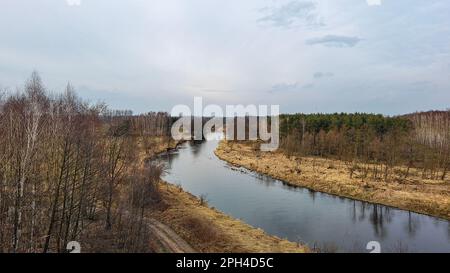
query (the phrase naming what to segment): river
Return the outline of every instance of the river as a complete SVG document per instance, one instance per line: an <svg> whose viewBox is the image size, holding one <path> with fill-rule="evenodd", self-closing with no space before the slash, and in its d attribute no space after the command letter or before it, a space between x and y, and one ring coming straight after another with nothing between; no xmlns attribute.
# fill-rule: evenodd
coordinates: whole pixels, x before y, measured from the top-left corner
<svg viewBox="0 0 450 273"><path fill-rule="evenodd" d="M317 192L303 188L290 186L278 180L241 168L234 167L216 157L214 151L218 144L218 140L210 140L200 143L186 142L177 149L159 157L166 166L165 180L174 184L181 185L183 189L197 196L206 196L208 204L235 218L240 219L253 226L263 229L266 233L290 240L321 248L325 251L342 252L369 252L366 248L368 241L376 241L380 243L382 252L450 252L450 222L437 218L388 207Z"/></svg>

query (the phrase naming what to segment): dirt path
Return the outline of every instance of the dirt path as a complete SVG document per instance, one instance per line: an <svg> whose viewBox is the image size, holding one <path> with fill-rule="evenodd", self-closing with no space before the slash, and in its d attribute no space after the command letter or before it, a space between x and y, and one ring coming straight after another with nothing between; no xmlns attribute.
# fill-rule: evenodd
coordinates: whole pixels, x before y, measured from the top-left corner
<svg viewBox="0 0 450 273"><path fill-rule="evenodd" d="M155 219L146 217L145 220L147 226L152 236L152 246L157 253L193 253L197 252L183 239L174 232L171 228L156 220ZM138 157L143 167L146 161L149 160L155 156L168 150L176 148L181 142L170 142L166 143L164 139L160 138L155 138L151 139L142 139L139 143L140 150Z"/></svg>
<svg viewBox="0 0 450 273"><path fill-rule="evenodd" d="M183 239L179 236L169 227L154 219L148 218L146 219L149 230L153 236L152 240L155 240L156 250L157 252L170 253L196 253L196 251Z"/></svg>

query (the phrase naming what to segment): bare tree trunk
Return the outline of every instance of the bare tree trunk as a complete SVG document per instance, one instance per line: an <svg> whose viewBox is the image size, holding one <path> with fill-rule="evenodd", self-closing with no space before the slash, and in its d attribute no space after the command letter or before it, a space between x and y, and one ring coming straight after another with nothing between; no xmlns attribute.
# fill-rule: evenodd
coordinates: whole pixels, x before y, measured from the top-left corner
<svg viewBox="0 0 450 273"><path fill-rule="evenodd" d="M63 178L66 166L67 156L68 146L68 142L66 139L64 147L64 152L63 161L60 170L59 180L58 180L53 198L51 215L48 229L44 246L43 252L46 253L48 252L51 237L56 218L57 206L58 206L60 191L61 185Z"/></svg>
<svg viewBox="0 0 450 273"><path fill-rule="evenodd" d="M112 202L114 182L112 178L110 182L109 181L108 198L107 207L106 224L105 229L108 230L110 230L112 226L111 219L111 214Z"/></svg>

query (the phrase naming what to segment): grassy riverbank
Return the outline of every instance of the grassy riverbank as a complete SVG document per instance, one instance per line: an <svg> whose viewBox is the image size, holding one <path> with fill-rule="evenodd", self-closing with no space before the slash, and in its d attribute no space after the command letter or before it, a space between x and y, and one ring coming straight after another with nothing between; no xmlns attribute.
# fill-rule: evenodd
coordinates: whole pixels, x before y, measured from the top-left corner
<svg viewBox="0 0 450 273"><path fill-rule="evenodd" d="M252 143L222 141L215 152L218 157L232 164L262 173L284 181L289 184L308 188L313 190L375 203L381 204L430 215L450 220L450 179L440 180L422 179L417 169L410 170L411 175L407 179L403 179L401 173L401 167L397 167L396 175L388 182L367 178L363 179L360 170L355 170L354 174L350 177L347 164L341 161L329 159L310 157L289 157L280 152L264 153L253 148Z"/></svg>

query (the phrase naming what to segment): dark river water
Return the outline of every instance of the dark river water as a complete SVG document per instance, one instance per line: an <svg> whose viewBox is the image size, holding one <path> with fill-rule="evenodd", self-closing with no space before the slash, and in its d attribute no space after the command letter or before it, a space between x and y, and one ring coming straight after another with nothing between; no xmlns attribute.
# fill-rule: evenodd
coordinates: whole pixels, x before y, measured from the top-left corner
<svg viewBox="0 0 450 273"><path fill-rule="evenodd" d="M261 228L269 234L295 242L302 242L312 247L316 246L327 251L348 252L369 252L366 248L368 242L375 241L380 243L382 252L450 252L450 222L436 218L388 207L312 191L307 189L289 186L278 180L240 168L236 168L219 159L213 153L218 144L217 139L200 143L184 143L179 149L159 157L168 169L164 179L170 183L182 185L183 189L197 196L206 195L209 205L218 209L255 227Z"/></svg>

